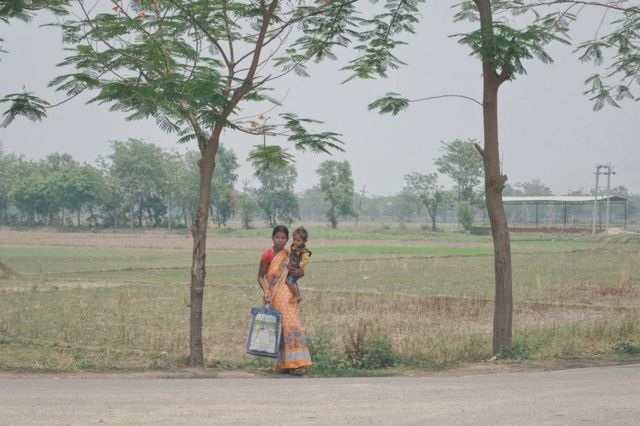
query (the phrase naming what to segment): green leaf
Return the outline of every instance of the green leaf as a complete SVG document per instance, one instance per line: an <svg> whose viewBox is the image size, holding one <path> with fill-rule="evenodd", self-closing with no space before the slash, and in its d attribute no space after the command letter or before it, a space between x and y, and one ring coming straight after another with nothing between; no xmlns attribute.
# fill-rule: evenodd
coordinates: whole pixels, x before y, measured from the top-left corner
<svg viewBox="0 0 640 426"><path fill-rule="evenodd" d="M273 168L278 169L286 167L295 162L295 158L285 149L277 145L255 145L253 149L250 152L248 158L256 170L256 173L264 173Z"/></svg>
<svg viewBox="0 0 640 426"><path fill-rule="evenodd" d="M37 97L27 91L23 93L15 94L10 94L0 99L0 103L10 103L9 109L3 113L4 119L1 125L2 127L6 127L14 121L18 116L23 116L32 121L40 121L47 115L46 110L50 105L47 101Z"/></svg>
<svg viewBox="0 0 640 426"><path fill-rule="evenodd" d="M397 93L391 92L369 104L368 106L368 110L372 110L377 109L379 114L384 114L391 113L392 115L396 115L400 112L407 109L410 101L407 99L402 97Z"/></svg>

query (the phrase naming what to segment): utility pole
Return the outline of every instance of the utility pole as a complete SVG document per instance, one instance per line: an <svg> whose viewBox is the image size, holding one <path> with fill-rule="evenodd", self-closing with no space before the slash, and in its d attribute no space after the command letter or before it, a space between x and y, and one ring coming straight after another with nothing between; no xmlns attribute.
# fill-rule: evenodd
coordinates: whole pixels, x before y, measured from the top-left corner
<svg viewBox="0 0 640 426"><path fill-rule="evenodd" d="M605 226L605 230L609 231L608 230L609 226L610 204L609 195L610 197L611 181L611 175L614 174L612 165L610 162L607 166L607 171L606 173L607 177L606 202L606 206L605 213L606 211Z"/></svg>
<svg viewBox="0 0 640 426"><path fill-rule="evenodd" d="M592 220L592 235L596 235L596 222L598 206L598 199L599 181L600 169L607 166L601 165L596 165L596 170L595 174L596 178L595 183L595 192L593 209Z"/></svg>
<svg viewBox="0 0 640 426"><path fill-rule="evenodd" d="M596 165L596 171L594 174L596 175L594 203L592 221L592 235L596 235L596 219L598 216L598 205L599 183L599 174L607 175L606 199L605 218L605 230L608 230L609 225L610 203L609 201L611 185L611 175L614 174L612 165L609 163L606 165ZM601 169L605 170L607 171L601 171Z"/></svg>

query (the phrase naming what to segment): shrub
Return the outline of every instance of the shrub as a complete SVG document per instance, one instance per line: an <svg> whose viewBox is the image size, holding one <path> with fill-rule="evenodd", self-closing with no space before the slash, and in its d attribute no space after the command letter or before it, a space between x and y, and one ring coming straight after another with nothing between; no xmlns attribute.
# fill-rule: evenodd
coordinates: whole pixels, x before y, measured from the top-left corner
<svg viewBox="0 0 640 426"><path fill-rule="evenodd" d="M458 210L458 216L460 223L466 231L471 231L473 227L473 224L475 216L475 209L468 201L464 201L459 204Z"/></svg>
<svg viewBox="0 0 640 426"><path fill-rule="evenodd" d="M612 347L613 352L619 355L631 355L640 354L640 346L633 343L627 340L623 340L615 343Z"/></svg>
<svg viewBox="0 0 640 426"><path fill-rule="evenodd" d="M364 341L362 358L360 359L361 368L368 369L381 369L393 366L395 363L396 358L390 342L383 335L375 335Z"/></svg>
<svg viewBox="0 0 640 426"><path fill-rule="evenodd" d="M378 332L371 332L369 322L361 320L357 324L345 326L345 333L343 336L344 352L346 357L347 367L362 369L380 369L389 367L394 365L395 359L395 355L391 345L387 338Z"/></svg>
<svg viewBox="0 0 640 426"><path fill-rule="evenodd" d="M530 358L530 350L529 346L525 343L521 342L515 342L510 346L503 348L499 355L499 358L505 359L524 360Z"/></svg>

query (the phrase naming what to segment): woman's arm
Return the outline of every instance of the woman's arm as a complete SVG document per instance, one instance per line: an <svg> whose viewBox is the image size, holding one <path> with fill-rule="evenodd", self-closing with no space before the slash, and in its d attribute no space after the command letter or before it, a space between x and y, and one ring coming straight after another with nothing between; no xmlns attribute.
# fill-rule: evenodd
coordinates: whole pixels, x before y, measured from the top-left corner
<svg viewBox="0 0 640 426"><path fill-rule="evenodd" d="M259 286L263 292L263 297L264 303L270 303L270 293L268 290L268 286L264 278L269 265L266 263L260 262L258 274L257 279Z"/></svg>

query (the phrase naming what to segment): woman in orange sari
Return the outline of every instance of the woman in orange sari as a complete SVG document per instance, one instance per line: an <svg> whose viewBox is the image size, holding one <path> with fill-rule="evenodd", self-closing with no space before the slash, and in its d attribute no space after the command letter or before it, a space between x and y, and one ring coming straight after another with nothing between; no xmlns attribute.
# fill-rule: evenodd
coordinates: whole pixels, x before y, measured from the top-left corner
<svg viewBox="0 0 640 426"><path fill-rule="evenodd" d="M274 369L281 372L299 376L304 375L304 369L312 364L303 330L299 322L297 313L299 305L294 300L294 296L286 282L288 273L301 278L305 272L300 268L287 268L289 253L285 247L289 237L288 229L284 226L280 225L274 228L272 234L273 248L266 250L260 260L260 265L258 275L258 283L263 292L263 299L266 304L270 303L272 308L280 313L282 326L282 338L280 344L280 354Z"/></svg>

